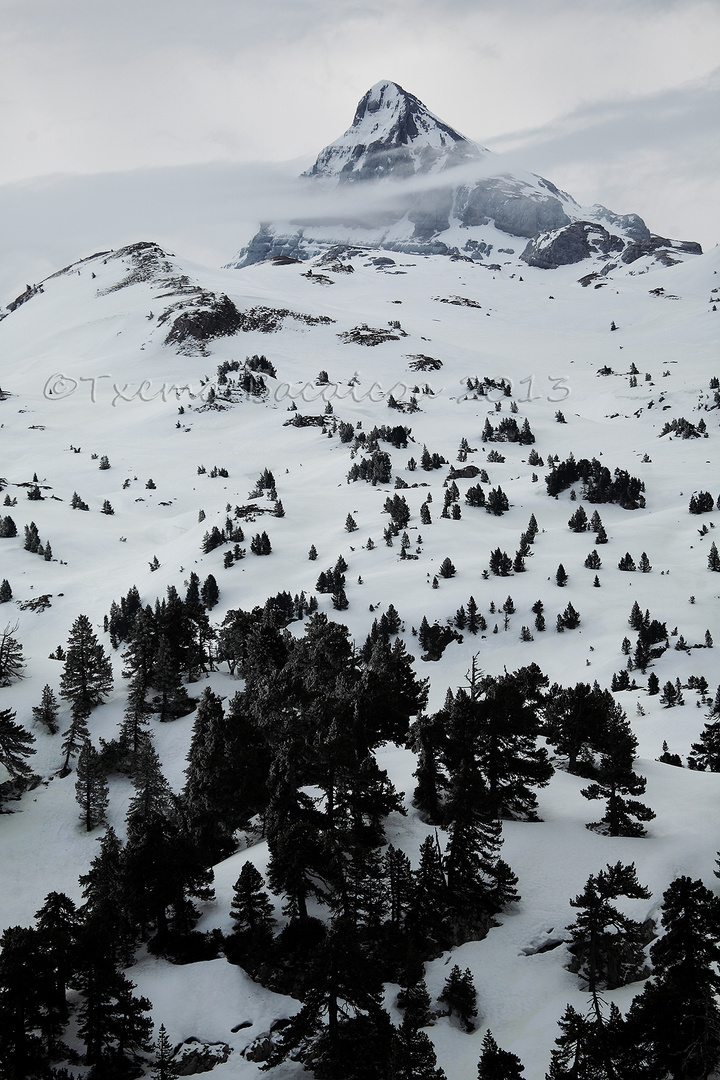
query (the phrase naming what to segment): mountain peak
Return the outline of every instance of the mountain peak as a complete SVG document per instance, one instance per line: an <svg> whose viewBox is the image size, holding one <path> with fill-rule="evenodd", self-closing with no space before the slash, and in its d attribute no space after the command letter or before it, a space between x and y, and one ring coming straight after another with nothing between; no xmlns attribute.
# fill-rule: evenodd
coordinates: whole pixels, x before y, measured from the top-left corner
<svg viewBox="0 0 720 1080"><path fill-rule="evenodd" d="M487 151L464 137L429 111L421 101L392 80L382 80L370 88L359 102L350 128L339 138L322 150L312 168L303 175L350 181L412 176L416 173L435 173L451 165L478 158Z"/></svg>

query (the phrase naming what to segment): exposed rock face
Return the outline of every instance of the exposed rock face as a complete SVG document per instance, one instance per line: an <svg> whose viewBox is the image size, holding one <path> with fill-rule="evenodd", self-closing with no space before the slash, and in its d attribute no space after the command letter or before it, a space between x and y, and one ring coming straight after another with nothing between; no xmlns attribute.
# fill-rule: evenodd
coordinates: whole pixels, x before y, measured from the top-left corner
<svg viewBox="0 0 720 1080"><path fill-rule="evenodd" d="M620 236L610 234L602 225L583 221L575 221L558 230L540 235L529 242L520 257L524 261L532 266L548 269L579 262L597 253L607 255L613 252L621 252L626 245Z"/></svg>
<svg viewBox="0 0 720 1080"><path fill-rule="evenodd" d="M468 227L486 224L492 220L497 228L511 235L530 238L541 232L559 228L571 223L559 198L553 194L541 195L521 182L510 177L500 177L478 182L471 188L461 188L457 193L456 212L462 224ZM548 187L556 191L553 184Z"/></svg>
<svg viewBox="0 0 720 1080"><path fill-rule="evenodd" d="M646 255L653 255L668 265L672 265L672 251L690 254L703 254L700 245L692 242L674 241L651 234L642 220L635 215L630 215L630 238L610 232L601 225L586 221L575 221L558 230L533 237L519 257L529 265L545 269L554 269L560 266L573 264L595 255L618 255L623 263L629 264Z"/></svg>
<svg viewBox="0 0 720 1080"><path fill-rule="evenodd" d="M232 1047L223 1042L208 1044L194 1037L189 1037L175 1049L172 1059L172 1063L178 1076L190 1076L198 1073L209 1072L218 1065L227 1061L232 1051Z"/></svg>

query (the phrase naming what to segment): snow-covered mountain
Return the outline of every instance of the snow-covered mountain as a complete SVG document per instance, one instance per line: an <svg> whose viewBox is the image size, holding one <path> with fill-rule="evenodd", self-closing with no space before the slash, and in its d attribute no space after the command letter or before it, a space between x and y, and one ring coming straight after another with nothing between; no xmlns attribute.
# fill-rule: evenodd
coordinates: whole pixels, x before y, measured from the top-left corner
<svg viewBox="0 0 720 1080"><path fill-rule="evenodd" d="M240 267L277 256L307 259L340 244L419 254L449 254L487 263L497 261L490 253L499 247L496 232L527 241L520 254L524 262L547 270L592 259L600 268L653 255L661 262L675 259L675 253L701 254L700 245L653 235L638 214L619 215L599 205L582 207L548 180L530 173L509 174L499 171L490 151L467 139L429 112L422 103L395 83L384 81L373 86L360 101L351 127L339 139L325 147L303 178L321 186L326 198L328 186L336 188L333 217L323 214L309 220L265 223L230 265Z"/></svg>
<svg viewBox="0 0 720 1080"><path fill-rule="evenodd" d="M543 736L557 770L538 796L538 821L504 820L502 856L517 876L521 901L502 912L487 936L443 951L423 964L428 990L435 1003L454 964L471 970L478 992L477 1028L470 1035L446 1015L424 1029L449 1080L474 1080L486 1031L523 1060L526 1080L543 1080L566 1003L585 1014L588 987L574 970L567 927L578 915L570 902L605 865L633 863L652 896L627 900L622 910L659 936L662 893L682 873L714 889L720 775L670 764L662 746L684 766L707 721L718 678L720 576L708 563L720 516L716 504L720 405L717 356L720 258L645 235L643 222L596 208L594 218L539 178L492 178L453 188L447 227L417 234L409 211L383 229L357 224L338 245L338 225L316 226L281 252L280 235L267 232L269 257L238 270L195 265L149 241L89 255L30 286L0 312L0 437L3 449L0 521L12 517L18 535L0 534L0 577L12 590L0 613L24 651L25 678L0 686L0 706L35 736L31 783L22 790L0 786L0 928L29 925L51 890L82 902L81 886L105 830L80 825L74 772L63 776L61 744L71 724L70 703L61 698L56 735L33 717L46 684L58 696L70 627L83 612L112 660L114 689L89 717L90 742L98 749L116 738L130 698L123 644L114 645L104 619L134 585L144 607L213 574L221 595L207 617L216 631L231 612L252 612L280 593L316 595L319 611L348 628L358 650L392 603L418 678L430 678L428 715L466 682L473 660L491 677L536 663L552 684L612 686L638 741L635 771L648 779L643 801L655 811L645 837L606 836L585 827L598 811L581 793L588 783ZM269 845L259 831L237 832L235 851L214 865L214 897L200 902L198 960L180 965L141 946L127 973L175 1045L190 1038L218 1045L217 1080L254 1080L262 1065L243 1051L300 1009L298 998L269 989L223 956L218 935L231 933L233 888L246 859L266 873ZM393 179L341 180L349 163L370 167L373 141L395 146L420 185L455 151L482 163L488 158L391 84L380 84L364 98L354 137L344 137L304 183L338 189L393 188ZM376 753L403 802L384 822L386 838L418 868L420 844L435 834L444 852L449 838L413 805L417 750L388 741ZM153 712L146 721L172 792L182 791L195 713L165 723ZM589 481L579 477L557 491L545 479L570 459L636 479L635 498L593 503ZM244 682L218 657L184 687L195 700L208 687L228 704ZM627 621L634 603L668 630L645 671L632 665L640 634ZM112 771L107 819L124 842L133 787L127 774ZM317 584L340 556L347 563L344 611ZM550 233L510 233L500 204L514 217L556 214ZM420 646L422 620L449 636L438 660ZM643 985L641 978L603 994L624 1012ZM479 503L478 487L506 495L508 509L496 515ZM489 222L464 225L459 214L497 198ZM394 536L387 504L397 498L406 502L410 519ZM81 994L73 989L67 1044L84 1051L75 1020ZM607 543L570 519L600 513ZM399 1027L398 985L388 982L383 997L392 1022ZM650 675L682 693L674 704L651 691ZM533 514L539 526L528 555L515 559ZM308 1074L289 1061L267 1076L291 1080ZM471 596L485 625L474 634L466 625ZM280 891L270 897L280 930L288 921ZM265 558L250 546L263 531L273 547ZM690 514L689 501L702 493L714 508ZM46 557L25 545L33 523ZM498 549L512 560L499 574L490 567ZM286 633L300 640L305 620L293 619ZM258 483L267 469L274 476L273 492ZM569 603L581 621L562 624ZM318 902L311 912L326 921L329 910ZM556 254L567 243L579 259ZM553 273L537 264L544 251Z"/></svg>
<svg viewBox="0 0 720 1080"><path fill-rule="evenodd" d="M359 102L351 127L339 138L322 150L312 168L302 175L317 178L333 179L343 183L437 173L446 168L481 159L489 152L467 139L430 112L421 101L394 82L382 81L373 86Z"/></svg>

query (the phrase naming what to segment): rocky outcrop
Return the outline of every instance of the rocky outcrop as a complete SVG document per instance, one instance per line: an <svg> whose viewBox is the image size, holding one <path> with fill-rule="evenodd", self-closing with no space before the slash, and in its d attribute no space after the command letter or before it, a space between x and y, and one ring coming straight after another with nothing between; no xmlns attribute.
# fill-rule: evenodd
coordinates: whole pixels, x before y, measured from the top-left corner
<svg viewBox="0 0 720 1080"><path fill-rule="evenodd" d="M210 1071L218 1065L227 1061L233 1049L225 1042L206 1043L194 1037L190 1037L176 1047L172 1059L172 1064L177 1076L189 1076Z"/></svg>
<svg viewBox="0 0 720 1080"><path fill-rule="evenodd" d="M477 182L473 187L459 189L454 212L465 227L483 225L492 221L497 229L511 235L528 238L535 237L538 233L561 228L571 223L559 198L551 194L541 195L527 186L510 178L493 178Z"/></svg>
<svg viewBox="0 0 720 1080"><path fill-rule="evenodd" d="M621 237L610 233L601 225L585 221L576 221L550 233L545 233L531 240L526 246L520 257L528 265L545 269L554 269L560 266L576 263L597 254L607 255L623 251L625 243Z"/></svg>

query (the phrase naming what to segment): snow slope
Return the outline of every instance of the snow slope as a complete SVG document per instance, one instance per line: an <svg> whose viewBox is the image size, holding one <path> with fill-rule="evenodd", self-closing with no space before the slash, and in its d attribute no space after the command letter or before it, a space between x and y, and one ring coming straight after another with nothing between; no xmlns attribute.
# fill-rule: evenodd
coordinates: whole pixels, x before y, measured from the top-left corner
<svg viewBox="0 0 720 1080"><path fill-rule="evenodd" d="M719 514L688 515L693 491L718 491L718 409L708 383L719 374L717 345L720 256L716 250L667 267L645 257L581 284L594 262L547 271L522 264L518 249L498 255L497 267L450 258L363 250L319 256L310 264L263 262L240 271L211 269L144 247L92 256L53 276L0 321L2 467L20 536L0 541L0 579L8 578L15 595L0 613L16 630L27 658L26 679L0 690L0 708L12 708L26 727L45 683L58 690L62 664L48 658L83 611L109 649L102 616L135 583L145 604L195 573L216 575L221 595L213 623L234 607L251 608L279 590L314 592L318 571L346 557L349 610L334 613L328 596L319 597L320 610L346 624L361 645L373 619L392 602L404 620L403 640L431 685L430 710L441 707L447 688L462 686L473 656L490 675L536 662L553 682L598 681L604 688L627 661L620 648L633 600L683 635L691 651L667 651L653 668L662 683L704 674L713 694L720 677L715 650L701 648L708 628L720 648L720 577L707 570L707 555ZM483 941L464 945L427 965L429 993L437 996L453 962L472 969L478 990L480 1024L469 1036L442 1019L428 1031L449 1078L472 1080L488 1026L501 1046L521 1055L528 1080L542 1080L566 1001L584 1010L586 995L566 965L566 947L537 951L573 919L569 901L605 863L634 861L653 898L628 907L637 919L657 915L664 888L682 872L713 886L720 777L657 763L663 741L684 759L707 718L695 692L686 689L684 706L668 710L646 692L646 678L636 671L637 688L618 694L639 739L637 770L649 780L645 801L657 812L645 839L606 839L584 828L596 810L579 795L584 782L560 770L539 796L541 823L506 823L503 856L518 876L522 903ZM0 817L1 860L0 927L28 923L50 889L80 897L77 880L96 853L98 835L80 832L72 776L59 778L59 740L34 727L40 783ZM174 1041L190 1036L230 1042L234 1053L213 1075L243 1079L258 1075L258 1066L241 1058L243 1046L298 1004L265 991L223 960L179 968L146 956L128 972ZM482 443L482 425L508 417L514 400L518 424L528 418L540 457L593 457L642 478L646 487L646 508L598 507L611 542L601 549L600 590L583 564L594 536L571 533L566 523L581 501L545 493L546 468L528 465L529 446ZM419 559L400 561L398 544L383 544L384 501L395 489L347 482L351 451L331 428L286 426L293 402L301 415L324 415L329 401L334 418L357 425L406 424L413 434L406 451L386 445L412 513L408 532ZM225 519L227 505L245 504L263 468L272 469L286 517L259 516L245 531L268 529L274 552L223 569L221 549L201 554L203 533ZM211 297L227 296L241 313L262 307L334 320L313 325L287 314L273 333L245 329L194 348L164 343L180 304L209 307ZM507 492L511 510L497 518L462 502L471 480L460 480L462 519L441 519L445 481L463 435L473 449L467 458ZM472 593L488 622L487 634L451 644L438 663L423 663L413 631L423 618L449 620ZM263 353L277 370L266 397L207 408L218 364ZM387 838L414 858L428 829L411 806L414 760L411 752L387 746L380 759L405 797L409 816L390 820ZM232 886L246 857L264 868L267 851L260 843L215 867L216 899L207 905L199 929L228 928ZM152 728L167 776L180 789L193 716ZM541 527L525 574L483 578L493 548L514 553L532 512ZM92 741L113 736L124 707L127 685L115 652L115 692L91 717ZM52 544L53 562L23 550L22 526L32 521ZM128 781L112 780L110 821L122 835L130 789ZM707 424L707 437L687 440L661 433L664 423L682 417ZM392 339L370 348L338 337L362 325L390 331ZM474 377L509 381L511 394L477 398L466 385ZM626 551L650 556L650 574L620 572L616 564ZM434 472L407 469L427 445L450 463ZM533 627L532 603L545 603L548 630L523 643L521 626ZM554 618L570 601L581 614L580 628L558 635ZM218 693L230 697L238 683L223 669L206 680ZM409 368L419 355L441 360L441 369L424 373ZM431 584L445 556L457 566L456 577ZM516 609L506 630L496 614L510 593ZM420 411L404 414L387 407L390 394L402 405L416 397ZM605 995L625 1008L640 984ZM419 509L430 491L433 524L419 526ZM38 613L19 605L47 593L51 606ZM564 590L554 583L559 561L570 575ZM34 473L45 499L27 500ZM70 509L73 492L89 503L89 512ZM486 461L492 447L506 456L501 464ZM294 1076L299 1067L288 1065L270 1075ZM213 466L226 468L230 476L210 478ZM349 512L360 531L344 531ZM99 513L106 498L116 513ZM316 385L322 369L331 385Z"/></svg>

